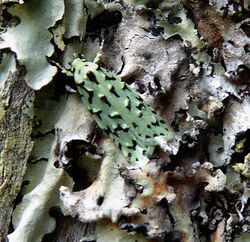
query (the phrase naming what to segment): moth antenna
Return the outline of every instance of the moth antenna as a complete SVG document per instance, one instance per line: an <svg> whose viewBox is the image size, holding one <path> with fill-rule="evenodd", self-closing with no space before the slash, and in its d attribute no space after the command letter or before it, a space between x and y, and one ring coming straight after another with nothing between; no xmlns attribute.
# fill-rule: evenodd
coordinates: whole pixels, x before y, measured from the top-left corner
<svg viewBox="0 0 250 242"><path fill-rule="evenodd" d="M103 58L103 53L102 55L104 44L104 40L101 41L100 49L97 54L93 61L94 63L99 64L102 62Z"/></svg>
<svg viewBox="0 0 250 242"><path fill-rule="evenodd" d="M103 51L104 43L104 38L101 42L100 49L100 51Z"/></svg>
<svg viewBox="0 0 250 242"><path fill-rule="evenodd" d="M53 65L54 65L60 69L62 73L66 74L68 76L73 76L73 73L69 70L68 70L62 66L58 63L53 60L49 60L48 58L48 62Z"/></svg>

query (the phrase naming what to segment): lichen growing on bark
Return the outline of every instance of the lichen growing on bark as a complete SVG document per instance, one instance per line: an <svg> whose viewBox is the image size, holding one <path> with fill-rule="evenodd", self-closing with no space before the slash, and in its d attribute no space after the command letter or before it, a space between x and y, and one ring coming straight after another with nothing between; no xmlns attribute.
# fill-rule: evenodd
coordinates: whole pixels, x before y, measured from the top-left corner
<svg viewBox="0 0 250 242"><path fill-rule="evenodd" d="M1 140L1 170L2 189L7 189L11 195L7 200L12 203L20 189L28 156L29 160L21 194L22 200L13 213L14 231L10 231L9 241L43 241L50 236L52 242L59 238L54 234L46 235L54 229L56 219L58 229L63 212L85 223L97 223L96 228L87 233L82 239L91 239L101 242L117 239L121 241L242 241L249 239L249 201L249 112L250 108L249 87L250 58L249 53L249 1L160 1L156 0L96 1L92 0L41 2L32 0L23 2L19 1L4 1L2 16L3 27L1 45L3 56L0 67L1 73L0 80L1 98L0 108ZM78 53L92 62L97 52L101 52L105 68L114 71L173 128L177 144L177 154L169 154L157 146L152 157L146 161L130 164L127 159L96 124L75 90L74 80L56 70L53 60L67 68ZM15 166L13 149L19 152L21 166ZM10 127L20 130L8 137ZM24 83L24 79L32 89L41 89L34 94ZM8 224L11 213L8 209L5 217ZM26 72L18 73L22 69L16 60L26 68ZM46 226L38 230L41 218ZM11 188L8 182L12 176L15 181ZM15 99L19 105L9 109ZM70 234L69 224L64 230L65 234ZM14 83L7 78L13 73ZM81 239L76 235L71 241ZM33 123L33 130L31 135L31 118ZM18 76L25 76L17 82ZM9 54L11 49L15 56ZM31 154L32 142L34 146Z"/></svg>

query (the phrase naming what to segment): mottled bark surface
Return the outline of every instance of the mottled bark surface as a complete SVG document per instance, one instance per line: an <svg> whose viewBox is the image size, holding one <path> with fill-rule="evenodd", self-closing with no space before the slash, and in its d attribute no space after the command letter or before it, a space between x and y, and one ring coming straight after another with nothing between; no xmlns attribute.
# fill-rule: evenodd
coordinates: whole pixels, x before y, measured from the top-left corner
<svg viewBox="0 0 250 242"><path fill-rule="evenodd" d="M7 235L9 228L12 210L13 210L14 202L20 190L23 178L26 168L26 164L33 146L33 142L31 140L32 120L27 111L29 110L29 104L33 102L34 98L34 91L28 87L23 80L24 73L20 71L17 71L13 73L9 73L8 78L1 93L0 101L1 105L0 124L0 151L1 155L0 160L0 237L2 238Z"/></svg>

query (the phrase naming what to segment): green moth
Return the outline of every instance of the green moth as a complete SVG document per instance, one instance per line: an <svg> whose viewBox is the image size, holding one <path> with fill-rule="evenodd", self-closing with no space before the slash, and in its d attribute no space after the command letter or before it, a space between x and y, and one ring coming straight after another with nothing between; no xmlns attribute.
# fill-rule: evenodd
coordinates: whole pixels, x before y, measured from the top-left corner
<svg viewBox="0 0 250 242"><path fill-rule="evenodd" d="M161 145L162 141L170 141L173 137L173 133L163 119L157 115L155 111L133 90L117 75L112 72L107 70L99 65L97 61L91 62L84 61L83 59L77 58L72 63L73 76L82 99L87 108L94 118L100 128L104 130L122 152L124 156L128 158L129 162L134 163L140 161L141 159L150 158L154 151L156 145Z"/></svg>

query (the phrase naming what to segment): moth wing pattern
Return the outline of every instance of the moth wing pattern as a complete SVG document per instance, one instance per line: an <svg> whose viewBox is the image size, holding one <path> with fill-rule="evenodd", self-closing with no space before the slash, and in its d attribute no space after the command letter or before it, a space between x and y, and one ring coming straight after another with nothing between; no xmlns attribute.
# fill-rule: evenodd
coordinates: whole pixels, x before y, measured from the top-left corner
<svg viewBox="0 0 250 242"><path fill-rule="evenodd" d="M133 163L145 158L145 156L149 158L153 154L155 147L159 142L159 136L167 142L173 138L173 134L170 128L165 122L139 95L139 94L129 87L126 83L122 81L120 77L112 72L107 70L92 62L88 62L78 58L73 61L72 66L74 69L74 78L83 101L97 123L108 135L122 152L124 156L128 158L129 162Z"/></svg>

